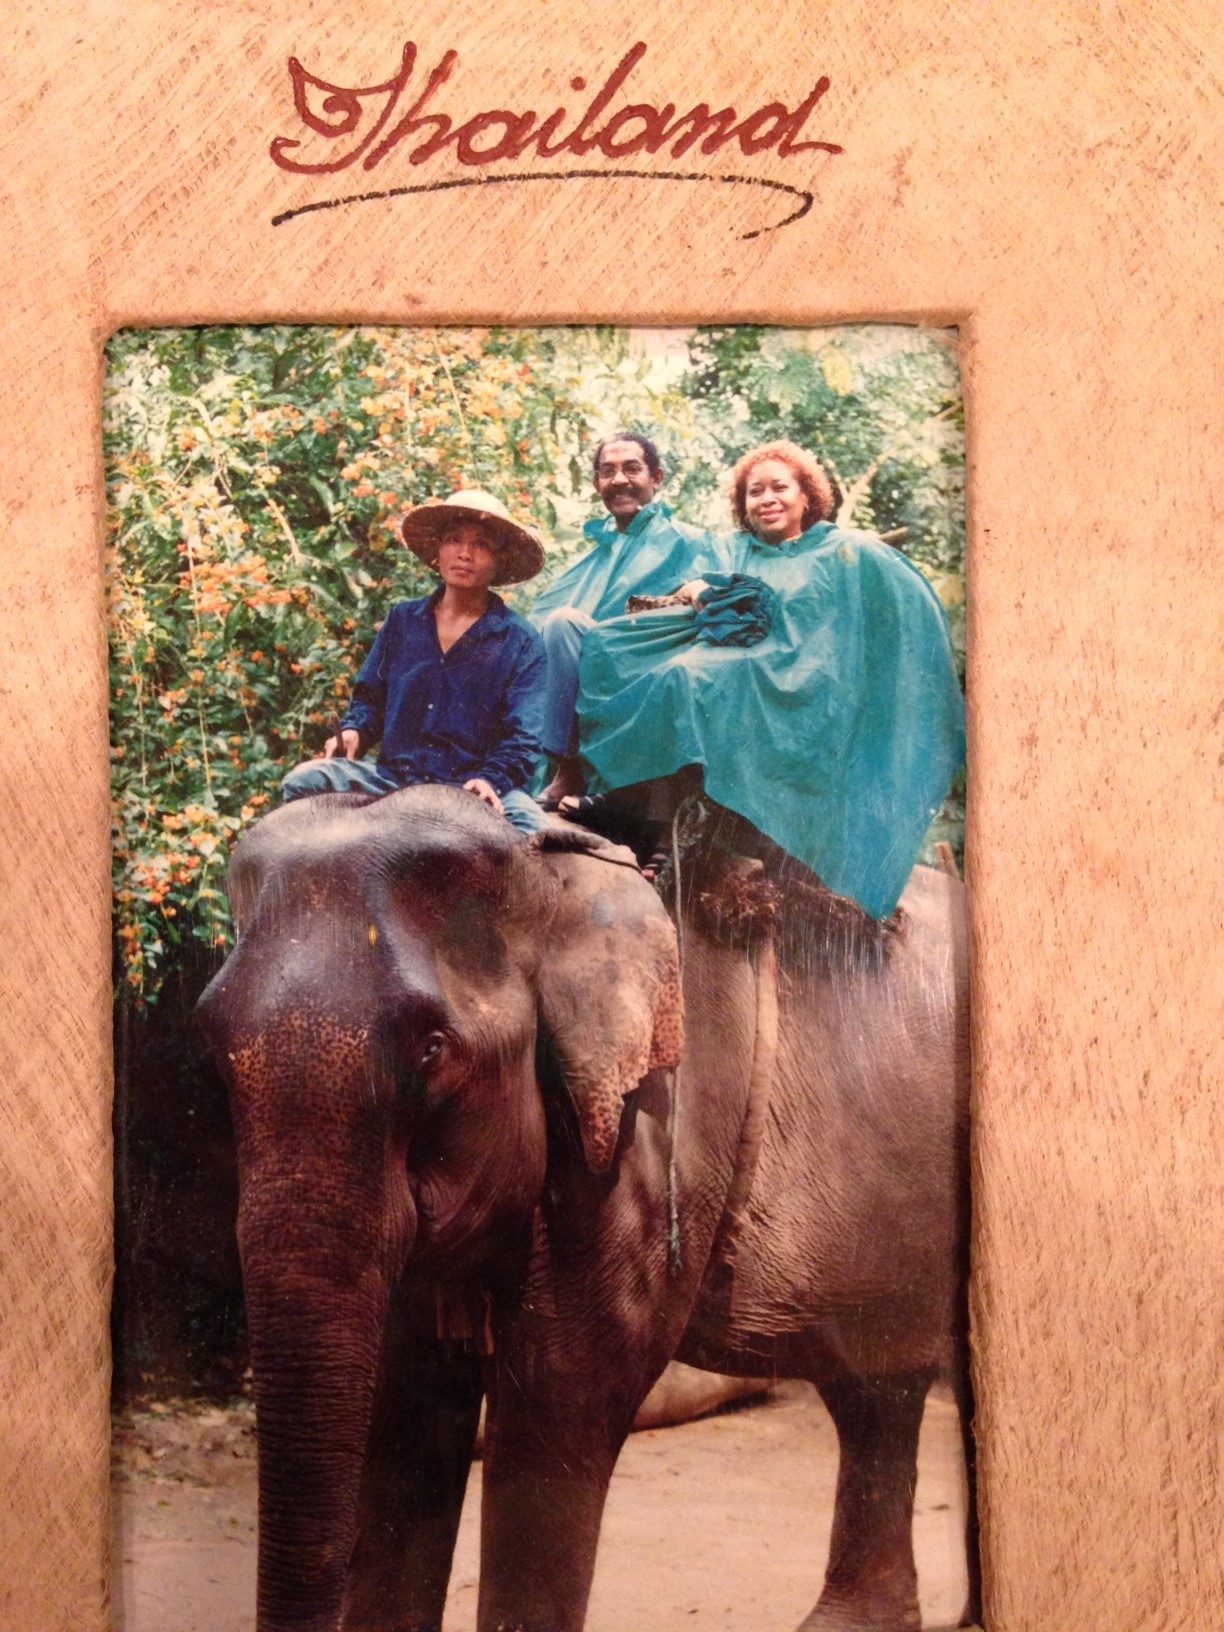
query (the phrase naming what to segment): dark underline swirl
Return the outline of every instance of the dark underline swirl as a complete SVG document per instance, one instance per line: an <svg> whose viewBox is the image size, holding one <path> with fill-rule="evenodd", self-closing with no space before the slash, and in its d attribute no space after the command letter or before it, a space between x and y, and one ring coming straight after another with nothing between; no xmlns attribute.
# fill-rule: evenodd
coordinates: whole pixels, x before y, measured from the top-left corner
<svg viewBox="0 0 1224 1632"><path fill-rule="evenodd" d="M768 178L735 174L715 175L703 172L680 172L625 169L590 168L548 172L521 172L442 180L348 195L318 201L280 212L270 219L274 228L300 216L365 203L460 189L528 182L603 179L619 179L756 186L787 195L799 201L798 206L780 220L741 234L741 240L748 241L797 222L809 213L814 204L814 194L810 191Z"/></svg>

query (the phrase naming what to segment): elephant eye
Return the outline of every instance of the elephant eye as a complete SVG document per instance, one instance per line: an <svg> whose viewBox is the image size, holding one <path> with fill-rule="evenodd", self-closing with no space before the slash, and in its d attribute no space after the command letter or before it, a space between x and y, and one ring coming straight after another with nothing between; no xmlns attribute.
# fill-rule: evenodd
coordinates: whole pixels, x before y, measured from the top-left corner
<svg viewBox="0 0 1224 1632"><path fill-rule="evenodd" d="M445 1039L442 1033L435 1032L428 1035L424 1042L418 1055L417 1065L419 1069L426 1069L438 1056L441 1052Z"/></svg>

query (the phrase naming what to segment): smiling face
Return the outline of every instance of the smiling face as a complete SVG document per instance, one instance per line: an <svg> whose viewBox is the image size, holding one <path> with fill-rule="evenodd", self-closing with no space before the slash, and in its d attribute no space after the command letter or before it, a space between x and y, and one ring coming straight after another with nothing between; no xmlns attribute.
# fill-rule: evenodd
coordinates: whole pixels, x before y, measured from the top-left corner
<svg viewBox="0 0 1224 1632"><path fill-rule="evenodd" d="M635 440L609 440L600 450L594 477L595 489L622 532L643 507L655 499L663 483L662 473L652 471L642 448Z"/></svg>
<svg viewBox="0 0 1224 1632"><path fill-rule="evenodd" d="M461 520L448 523L440 539L437 552L437 570L445 585L459 589L487 589L496 575L498 564L497 547L481 522Z"/></svg>
<svg viewBox="0 0 1224 1632"><path fill-rule="evenodd" d="M808 504L807 496L790 466L780 459L770 458L761 461L750 470L745 488L744 510L749 530L762 542L774 544L799 537L804 530L804 522Z"/></svg>

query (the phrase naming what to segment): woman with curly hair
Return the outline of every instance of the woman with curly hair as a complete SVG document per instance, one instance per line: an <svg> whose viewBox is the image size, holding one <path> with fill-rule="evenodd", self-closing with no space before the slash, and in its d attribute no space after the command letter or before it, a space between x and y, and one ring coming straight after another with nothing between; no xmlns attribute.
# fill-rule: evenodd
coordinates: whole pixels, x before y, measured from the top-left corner
<svg viewBox="0 0 1224 1632"><path fill-rule="evenodd" d="M582 662L579 714L581 750L598 789L619 790L698 768L706 797L739 815L818 876L827 889L852 899L874 918L887 917L896 905L928 827L964 758L964 708L943 610L926 580L905 558L873 534L835 526L830 480L810 453L784 440L746 452L732 471L732 508L739 530L727 542L726 571L681 585L669 603L607 621L589 635Z"/></svg>

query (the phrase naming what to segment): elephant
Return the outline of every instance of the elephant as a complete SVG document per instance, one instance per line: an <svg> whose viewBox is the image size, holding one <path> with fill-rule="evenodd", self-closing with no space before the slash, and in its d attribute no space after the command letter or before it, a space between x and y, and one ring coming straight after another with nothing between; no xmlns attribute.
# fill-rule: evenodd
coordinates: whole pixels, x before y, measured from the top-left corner
<svg viewBox="0 0 1224 1632"><path fill-rule="evenodd" d="M840 1455L829 1567L804 1632L918 1629L912 1514L919 1423L932 1379L955 1381L968 1444L966 1333L968 1055L964 915L960 881L918 866L892 921L877 927L838 897L785 893L711 842L684 867L672 912L623 848L563 822L525 837L466 792L430 784L378 798L329 793L281 807L252 825L236 846L227 878L237 944L199 1001L198 1020L230 1089L239 1169L238 1223L259 1434L258 1632L438 1632L482 1397L487 1399L478 1620L481 1632L581 1632L608 1483L636 1410L671 1358L723 1373L810 1379L835 1419Z"/></svg>

